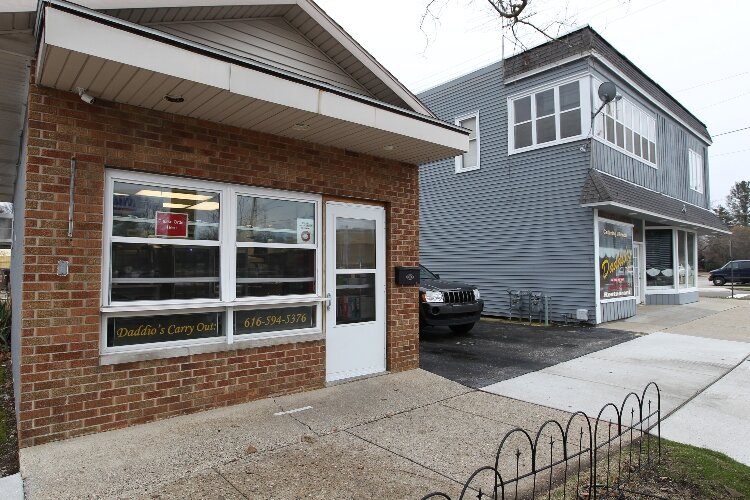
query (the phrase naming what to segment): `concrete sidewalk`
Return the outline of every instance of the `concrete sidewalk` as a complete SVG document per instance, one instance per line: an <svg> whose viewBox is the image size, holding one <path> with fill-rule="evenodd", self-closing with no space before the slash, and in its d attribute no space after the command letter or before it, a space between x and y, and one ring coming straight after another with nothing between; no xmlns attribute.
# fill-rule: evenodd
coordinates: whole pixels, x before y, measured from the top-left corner
<svg viewBox="0 0 750 500"><path fill-rule="evenodd" d="M747 360L750 355L750 303L723 299L702 299L699 303L683 306L648 306L640 308L636 317L607 325L612 327L654 333L535 372L485 387L488 392L566 411L581 409L594 417L601 408L601 401L620 402L631 390L639 393L648 381L656 381L661 389L663 417L662 430L664 436L685 443L720 451L750 466L748 419L750 412L750 364Z"/></svg>
<svg viewBox="0 0 750 500"><path fill-rule="evenodd" d="M97 498L356 498L417 498L439 489L455 498L473 470L493 462L501 438L516 425L534 432L549 418L568 419L567 413L473 390L424 371L414 371L371 378L304 393L270 399L24 449L19 456L28 499Z"/></svg>

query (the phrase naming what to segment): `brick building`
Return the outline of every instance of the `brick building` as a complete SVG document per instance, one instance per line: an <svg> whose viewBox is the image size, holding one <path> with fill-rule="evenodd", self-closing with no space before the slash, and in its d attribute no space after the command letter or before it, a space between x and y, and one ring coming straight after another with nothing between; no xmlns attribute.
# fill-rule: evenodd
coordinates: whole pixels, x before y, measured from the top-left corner
<svg viewBox="0 0 750 500"><path fill-rule="evenodd" d="M277 2L203 0L178 6L172 1L117 2L42 0L37 11L0 12L3 103L14 112L0 132L14 144L0 168L0 197L15 204L11 283L14 310L13 363L20 443L22 447L269 396L318 388L330 382L379 372L407 370L418 367L418 316L416 287L395 283L395 267L418 265L418 164L454 156L468 149L468 131L436 119L421 103L316 5L308 0Z"/></svg>

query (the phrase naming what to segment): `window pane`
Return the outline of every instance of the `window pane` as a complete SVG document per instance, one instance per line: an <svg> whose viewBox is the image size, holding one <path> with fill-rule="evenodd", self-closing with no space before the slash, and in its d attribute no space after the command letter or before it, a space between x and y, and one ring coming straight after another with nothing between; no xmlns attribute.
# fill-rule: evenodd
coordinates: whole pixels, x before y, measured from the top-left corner
<svg viewBox="0 0 750 500"><path fill-rule="evenodd" d="M626 150L632 153L633 149L633 140L632 131L629 127L625 129Z"/></svg>
<svg viewBox="0 0 750 500"><path fill-rule="evenodd" d="M632 130L632 109L631 105L629 101L625 101L623 105L624 115L624 123L626 127L627 128L631 128Z"/></svg>
<svg viewBox="0 0 750 500"><path fill-rule="evenodd" d="M624 128L622 124L623 123L617 122L616 125L616 143L619 147L623 148L625 147L624 140Z"/></svg>
<svg viewBox="0 0 750 500"><path fill-rule="evenodd" d="M648 133L649 135L648 128L648 117L645 113L641 113L641 135L647 139L648 139Z"/></svg>
<svg viewBox="0 0 750 500"><path fill-rule="evenodd" d="M292 307L285 307L265 309L239 310L234 312L235 335L241 335L309 328L316 327L316 306L296 306Z"/></svg>
<svg viewBox="0 0 750 500"><path fill-rule="evenodd" d="M160 244L112 243L111 252L111 301L118 301L187 299L206 298L214 299L219 298L219 246L195 246Z"/></svg>
<svg viewBox="0 0 750 500"><path fill-rule="evenodd" d="M655 143L649 141L649 159L652 163L656 163Z"/></svg>
<svg viewBox="0 0 750 500"><path fill-rule="evenodd" d="M655 131L656 124L655 120L653 118L649 117L648 121L649 129L649 139L654 142L655 142L656 136L656 129Z"/></svg>
<svg viewBox="0 0 750 500"><path fill-rule="evenodd" d="M514 148L517 149L530 146L532 145L532 122L528 122L523 124L517 125L514 126Z"/></svg>
<svg viewBox="0 0 750 500"><path fill-rule="evenodd" d="M632 127L635 133L639 134L641 133L640 126L640 112L638 108L633 107L632 112L633 127Z"/></svg>
<svg viewBox="0 0 750 500"><path fill-rule="evenodd" d="M521 99L514 100L514 123L516 124L524 122L531 120L531 100L530 95Z"/></svg>
<svg viewBox="0 0 750 500"><path fill-rule="evenodd" d="M219 240L220 194L215 192L120 182L115 182L113 194L113 219L112 236L151 238L156 237L191 239L196 240Z"/></svg>
<svg viewBox="0 0 750 500"><path fill-rule="evenodd" d="M551 89L535 94L536 106L536 117L541 117L554 114L555 110L554 97L554 89Z"/></svg>
<svg viewBox="0 0 750 500"><path fill-rule="evenodd" d="M597 137L604 138L604 122L605 118L603 114L600 114L595 117L594 127L595 133Z"/></svg>
<svg viewBox="0 0 750 500"><path fill-rule="evenodd" d="M223 313L217 312L205 312L189 314L175 314L152 316L140 316L116 318L107 318L107 347L115 347L173 341L201 339L223 336Z"/></svg>
<svg viewBox="0 0 750 500"><path fill-rule="evenodd" d="M693 287L697 286L697 271L695 249L695 233L687 233L687 245L686 250L688 257L688 266L687 270L688 280L688 285Z"/></svg>
<svg viewBox="0 0 750 500"><path fill-rule="evenodd" d="M674 286L673 257L672 229L646 230L646 274L647 286Z"/></svg>
<svg viewBox="0 0 750 500"><path fill-rule="evenodd" d="M620 100L616 100L615 104L616 112L616 119L621 122L624 120L623 111L623 102L621 98Z"/></svg>
<svg viewBox="0 0 750 500"><path fill-rule="evenodd" d="M237 196L237 242L244 242L301 244L314 244L316 240L315 229L315 204L311 202L305 202L271 199L248 196Z"/></svg>
<svg viewBox="0 0 750 500"><path fill-rule="evenodd" d="M336 269L376 269L376 220L336 218Z"/></svg>
<svg viewBox="0 0 750 500"><path fill-rule="evenodd" d="M237 248L236 256L237 274L237 283L236 288L238 297L247 297L300 294L310 294L315 292L315 250L299 248L263 248L252 247L248 248Z"/></svg>
<svg viewBox="0 0 750 500"><path fill-rule="evenodd" d="M635 133L634 136L634 144L633 153L638 156L642 155L641 154L641 138L639 134Z"/></svg>
<svg viewBox="0 0 750 500"><path fill-rule="evenodd" d="M373 321L375 320L375 274L366 274L336 275L336 325Z"/></svg>
<svg viewBox="0 0 750 500"><path fill-rule="evenodd" d="M537 144L539 144L556 140L555 121L555 117L554 115L536 120L536 134Z"/></svg>
<svg viewBox="0 0 750 500"><path fill-rule="evenodd" d="M580 107L580 97L579 82L578 81L563 85L559 89L560 101L560 107L561 111L567 110Z"/></svg>
<svg viewBox="0 0 750 500"><path fill-rule="evenodd" d="M686 246L686 233L683 231L678 231L677 243L678 253L678 280L680 287L684 287L687 282L688 273L687 268L688 268Z"/></svg>
<svg viewBox="0 0 750 500"><path fill-rule="evenodd" d="M476 117L472 117L467 119L460 122L460 126L464 128L468 129L472 131L469 136L470 139L476 139Z"/></svg>
<svg viewBox="0 0 750 500"><path fill-rule="evenodd" d="M615 122L613 118L607 115L606 120L606 137L608 141L614 143L615 141Z"/></svg>
<svg viewBox="0 0 750 500"><path fill-rule="evenodd" d="M470 140L469 145L469 151L461 156L463 156L462 164L463 168L471 168L477 165L477 140Z"/></svg>
<svg viewBox="0 0 750 500"><path fill-rule="evenodd" d="M641 137L641 157L647 160L649 159L649 148L648 141L646 137Z"/></svg>
<svg viewBox="0 0 750 500"><path fill-rule="evenodd" d="M561 138L573 137L581 134L581 113L580 108L560 114L560 134Z"/></svg>

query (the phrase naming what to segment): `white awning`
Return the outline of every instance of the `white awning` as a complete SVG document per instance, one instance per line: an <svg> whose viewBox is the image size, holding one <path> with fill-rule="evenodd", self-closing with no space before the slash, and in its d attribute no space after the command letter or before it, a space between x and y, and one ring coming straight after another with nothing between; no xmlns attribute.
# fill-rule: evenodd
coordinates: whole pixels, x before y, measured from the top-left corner
<svg viewBox="0 0 750 500"><path fill-rule="evenodd" d="M36 81L43 86L74 92L79 87L98 99L122 103L188 116L415 164L420 164L458 155L468 150L468 131L430 117L261 65L256 62L64 2L50 1L44 8ZM165 101L164 95L180 95L185 101L177 103Z"/></svg>

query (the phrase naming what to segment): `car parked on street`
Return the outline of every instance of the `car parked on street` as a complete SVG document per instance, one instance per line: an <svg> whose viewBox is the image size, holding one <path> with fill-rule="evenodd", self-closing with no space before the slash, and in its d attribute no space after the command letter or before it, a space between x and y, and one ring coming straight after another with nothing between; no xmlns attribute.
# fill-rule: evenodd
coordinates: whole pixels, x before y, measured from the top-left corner
<svg viewBox="0 0 750 500"><path fill-rule="evenodd" d="M419 295L420 307L420 327L427 326L448 326L454 333L461 334L468 333L479 320L484 307L484 303L477 288L466 283L445 281L440 279L439 275L420 265L420 291Z"/></svg>
<svg viewBox="0 0 750 500"><path fill-rule="evenodd" d="M707 279L712 282L715 286L721 286L728 282L734 281L736 283L750 283L750 260L735 260L727 263L723 266L721 268L710 271Z"/></svg>

